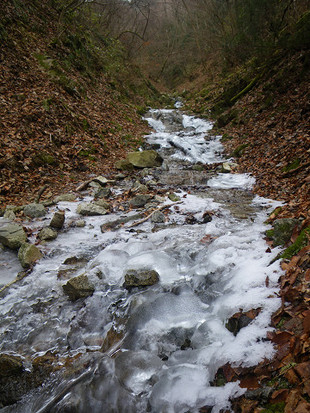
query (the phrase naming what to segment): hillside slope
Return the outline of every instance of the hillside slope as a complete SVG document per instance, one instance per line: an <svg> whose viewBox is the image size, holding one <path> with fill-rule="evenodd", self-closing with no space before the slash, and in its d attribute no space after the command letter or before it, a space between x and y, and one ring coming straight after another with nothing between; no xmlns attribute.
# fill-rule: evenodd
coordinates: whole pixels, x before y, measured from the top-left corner
<svg viewBox="0 0 310 413"><path fill-rule="evenodd" d="M50 192L57 192L62 187L69 187L92 173L108 174L113 168L115 160L123 156L125 152L138 146L142 135L147 130L139 112L145 103L158 98L159 94L139 73L138 69L129 65L119 43L100 34L95 24L91 32L82 16L73 11L63 16L64 2L42 1L18 1L4 0L0 6L0 62L0 136L0 168L1 172L0 193L0 202L2 206L8 203L21 203L26 199L33 200L38 189L47 184Z"/></svg>

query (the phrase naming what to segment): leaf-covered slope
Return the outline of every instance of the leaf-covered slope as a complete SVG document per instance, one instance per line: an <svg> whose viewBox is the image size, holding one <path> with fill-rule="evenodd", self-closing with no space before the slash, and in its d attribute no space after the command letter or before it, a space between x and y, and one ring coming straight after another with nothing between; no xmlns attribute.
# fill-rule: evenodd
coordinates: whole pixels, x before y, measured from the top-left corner
<svg viewBox="0 0 310 413"><path fill-rule="evenodd" d="M0 34L1 41L0 56L1 63L0 68L0 168L1 172L0 193L1 204L12 202L22 202L25 197L34 198L33 192L46 183L55 192L59 188L81 180L91 173L107 173L113 169L114 162L131 148L137 147L146 128L138 111L146 100L157 98L156 92L139 74L138 70L128 65L119 44L110 39L89 30L83 17L72 12L64 17L62 11L65 3L52 1L16 1L6 0L0 4Z"/></svg>

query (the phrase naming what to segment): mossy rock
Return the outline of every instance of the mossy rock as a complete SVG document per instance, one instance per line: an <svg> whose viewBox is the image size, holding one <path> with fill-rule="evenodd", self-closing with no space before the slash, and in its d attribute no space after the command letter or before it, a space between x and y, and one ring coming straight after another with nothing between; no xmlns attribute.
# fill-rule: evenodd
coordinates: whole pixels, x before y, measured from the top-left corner
<svg viewBox="0 0 310 413"><path fill-rule="evenodd" d="M42 258L42 254L38 248L35 245L27 243L24 243L19 249L18 254L18 258L23 268L30 268L35 262L41 258Z"/></svg>
<svg viewBox="0 0 310 413"><path fill-rule="evenodd" d="M279 257L285 260L289 260L295 255L304 247L306 246L308 242L308 238L310 235L310 226L302 231L294 243L285 250Z"/></svg>
<svg viewBox="0 0 310 413"><path fill-rule="evenodd" d="M273 233L269 232L269 236L273 241L273 245L276 246L284 246L290 239L294 229L299 223L299 219L289 218L285 218L281 219L278 219L274 221L273 226Z"/></svg>
<svg viewBox="0 0 310 413"><path fill-rule="evenodd" d="M93 285L89 282L87 275L83 274L80 275L75 277L71 279L64 285L63 284L63 289L64 291L71 301L75 301L80 298L85 298L90 296L94 293L95 289Z"/></svg>

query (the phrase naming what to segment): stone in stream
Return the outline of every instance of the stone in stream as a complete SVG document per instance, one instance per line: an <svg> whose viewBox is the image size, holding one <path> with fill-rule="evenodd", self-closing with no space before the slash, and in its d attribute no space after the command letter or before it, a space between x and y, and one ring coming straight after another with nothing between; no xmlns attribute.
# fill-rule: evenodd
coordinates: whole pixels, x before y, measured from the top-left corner
<svg viewBox="0 0 310 413"><path fill-rule="evenodd" d="M131 207L138 208L142 207L153 197L149 195L144 195L140 194L142 195L138 195L131 199L129 203Z"/></svg>
<svg viewBox="0 0 310 413"><path fill-rule="evenodd" d="M100 187L96 189L95 188L94 194L94 198L109 198L111 195L111 189L107 187L105 188Z"/></svg>
<svg viewBox="0 0 310 413"><path fill-rule="evenodd" d="M10 220L10 221L14 221L16 217L15 212L14 214L13 210L12 210L8 209L10 210L6 210L3 216L3 218Z"/></svg>
<svg viewBox="0 0 310 413"><path fill-rule="evenodd" d="M147 269L137 270L132 269L127 271L125 275L125 279L124 286L127 290L133 287L141 287L150 286L155 284L159 282L159 274L154 270L149 270Z"/></svg>
<svg viewBox="0 0 310 413"><path fill-rule="evenodd" d="M228 162L224 162L221 167L221 172L224 173L231 173L233 168L237 167L238 165L236 163Z"/></svg>
<svg viewBox="0 0 310 413"><path fill-rule="evenodd" d="M174 193L170 193L169 192L168 197L172 202L175 202L180 201L180 197L178 196Z"/></svg>
<svg viewBox="0 0 310 413"><path fill-rule="evenodd" d="M81 274L81 275L71 278L67 283L63 285L63 289L64 291L71 301L74 301L80 298L85 298L92 295L93 294L95 290L94 286L90 283L88 278L86 274Z"/></svg>
<svg viewBox="0 0 310 413"><path fill-rule="evenodd" d="M0 354L0 377L7 377L11 376L18 375L23 371L23 365L21 357L7 354Z"/></svg>
<svg viewBox="0 0 310 413"><path fill-rule="evenodd" d="M154 223L164 223L166 219L165 215L160 211L155 211L151 218L151 222Z"/></svg>
<svg viewBox="0 0 310 413"><path fill-rule="evenodd" d="M99 205L97 205L93 203L88 203L84 202L80 204L79 204L77 208L77 213L78 213L85 216L91 216L104 215L108 214L108 211L103 207Z"/></svg>
<svg viewBox="0 0 310 413"><path fill-rule="evenodd" d="M57 231L56 231L49 227L45 227L41 229L38 234L38 238L43 241L50 241L56 239L58 235Z"/></svg>
<svg viewBox="0 0 310 413"><path fill-rule="evenodd" d="M57 228L55 229L60 229L63 227L65 220L65 212L63 211L56 211L54 214L50 223L50 227Z"/></svg>
<svg viewBox="0 0 310 413"><path fill-rule="evenodd" d="M42 258L42 254L38 248L35 245L24 242L19 249L18 254L18 258L23 268L30 268L35 262L41 258Z"/></svg>
<svg viewBox="0 0 310 413"><path fill-rule="evenodd" d="M24 215L31 218L37 218L45 216L47 212L46 209L43 204L36 203L32 203L27 205L24 207Z"/></svg>
<svg viewBox="0 0 310 413"><path fill-rule="evenodd" d="M11 249L18 249L27 239L26 233L25 232L22 226L16 223L13 223L7 220L8 221L2 221L0 224L0 242L5 246Z"/></svg>
<svg viewBox="0 0 310 413"><path fill-rule="evenodd" d="M136 215L132 215L112 221L109 221L101 225L101 232L114 231L115 231L123 226L124 224L134 220L137 220L142 218L142 215L140 214L134 214Z"/></svg>
<svg viewBox="0 0 310 413"><path fill-rule="evenodd" d="M133 165L136 167L141 168L148 168L157 167L161 166L163 162L163 158L154 150L145 150L147 151L129 152L126 159Z"/></svg>

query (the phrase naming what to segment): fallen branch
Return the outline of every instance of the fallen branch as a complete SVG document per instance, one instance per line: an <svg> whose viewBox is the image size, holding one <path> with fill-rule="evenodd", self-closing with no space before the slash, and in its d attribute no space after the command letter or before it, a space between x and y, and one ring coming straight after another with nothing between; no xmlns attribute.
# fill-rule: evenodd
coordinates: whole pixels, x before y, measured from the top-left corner
<svg viewBox="0 0 310 413"><path fill-rule="evenodd" d="M35 203L38 203L43 193L48 187L48 185L44 185L39 191L37 197L35 199Z"/></svg>
<svg viewBox="0 0 310 413"><path fill-rule="evenodd" d="M128 226L128 228L132 228L133 227L141 224L147 221L154 213L162 210L166 208L168 208L177 204L179 204L183 202L181 201L166 205L163 205L159 207L153 211L148 215L142 219L133 223L132 224Z"/></svg>

